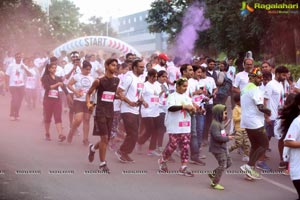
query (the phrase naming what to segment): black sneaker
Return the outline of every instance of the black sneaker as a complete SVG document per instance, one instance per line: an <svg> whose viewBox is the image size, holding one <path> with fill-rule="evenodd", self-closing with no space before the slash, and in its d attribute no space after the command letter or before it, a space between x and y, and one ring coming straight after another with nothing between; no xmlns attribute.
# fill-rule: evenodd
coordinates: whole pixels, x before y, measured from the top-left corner
<svg viewBox="0 0 300 200"><path fill-rule="evenodd" d="M287 167L287 162L281 161L279 164L278 168L281 169L286 169Z"/></svg>
<svg viewBox="0 0 300 200"><path fill-rule="evenodd" d="M126 158L125 158L123 153L119 150L115 152L115 154L120 162L125 163L127 163L128 162Z"/></svg>
<svg viewBox="0 0 300 200"><path fill-rule="evenodd" d="M99 170L104 173L110 174L110 171L108 167L107 168L107 164L103 164L105 165L99 166Z"/></svg>
<svg viewBox="0 0 300 200"><path fill-rule="evenodd" d="M89 151L88 158L89 162L93 162L94 158L95 151L94 153L91 148L92 148L93 144L90 144L89 147Z"/></svg>
<svg viewBox="0 0 300 200"><path fill-rule="evenodd" d="M191 159L190 162L192 164L200 165L201 166L205 166L206 164L206 163L202 161L198 158L196 159Z"/></svg>

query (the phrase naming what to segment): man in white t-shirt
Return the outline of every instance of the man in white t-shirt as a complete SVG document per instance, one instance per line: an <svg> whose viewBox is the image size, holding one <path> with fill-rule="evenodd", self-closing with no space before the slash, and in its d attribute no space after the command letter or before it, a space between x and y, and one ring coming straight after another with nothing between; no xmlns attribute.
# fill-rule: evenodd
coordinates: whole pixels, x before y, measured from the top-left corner
<svg viewBox="0 0 300 200"><path fill-rule="evenodd" d="M270 141L271 137L274 137L274 131L275 121L278 117L278 113L280 109L282 109L284 105L285 95L285 91L283 86L283 82L286 80L288 72L289 72L288 68L284 66L280 66L275 69L275 75L274 79L267 83L264 94L264 102L265 106L271 110L271 115L270 117L266 116L265 119L265 127L266 133ZM286 163L284 162L283 161L282 153L284 145L283 140L284 139L277 138L278 140L278 148L280 155L280 159L281 161L279 165L281 169L282 168L286 167Z"/></svg>
<svg viewBox="0 0 300 200"><path fill-rule="evenodd" d="M72 77L76 74L80 74L81 72L81 65L79 57L79 53L76 51L72 51L70 55L72 62L65 65L64 69L65 77L64 84L68 84ZM70 129L71 127L74 113L73 108L70 104L69 107L69 117ZM72 100L73 98L73 93L72 91L68 89L69 94L72 96Z"/></svg>
<svg viewBox="0 0 300 200"><path fill-rule="evenodd" d="M248 74L252 69L254 65L253 64L253 59L249 58L246 58L243 63L244 67L244 71L240 72L236 75L235 80L233 83L233 92L240 94L241 90L248 84L249 80Z"/></svg>
<svg viewBox="0 0 300 200"><path fill-rule="evenodd" d="M162 53L158 55L158 64L153 67L153 69L154 69L158 72L162 70L166 71L167 67L166 63L169 59L167 55L163 53Z"/></svg>
<svg viewBox="0 0 300 200"><path fill-rule="evenodd" d="M6 87L10 86L9 87L9 90L11 94L10 116L10 120L14 121L19 119L19 112L25 92L25 86L24 88L25 82L25 72L24 65L21 60L22 60L21 53L16 53L15 58L15 62L10 64L6 70Z"/></svg>
<svg viewBox="0 0 300 200"><path fill-rule="evenodd" d="M145 104L142 97L142 92L144 84L139 77L143 74L145 63L141 60L138 59L133 62L132 67L132 71L128 71L125 75L122 82L117 90L117 93L120 97L122 101L121 104L121 117L123 121L126 132L126 136L124 141L122 145L120 146L119 150L115 152L116 155L121 162L126 163L135 161L131 158L130 158L128 154L132 153L135 146L138 138L139 120L139 107Z"/></svg>
<svg viewBox="0 0 300 200"><path fill-rule="evenodd" d="M96 57L93 53L91 56L90 54L89 62L91 63L92 67L91 72L91 76L94 78L96 78L100 76L103 76L105 72L105 68L96 60Z"/></svg>
<svg viewBox="0 0 300 200"><path fill-rule="evenodd" d="M247 176L253 179L261 179L260 174L254 170L256 162L260 157L264 155L268 147L268 140L267 136L264 132L264 115L270 116L271 111L263 105L264 101L263 92L258 88L262 83L262 74L259 68L254 68L249 74L249 83L245 86L241 92L241 128L245 128L249 139L251 144L250 159L248 163L242 166L241 165L241 170L247 173Z"/></svg>

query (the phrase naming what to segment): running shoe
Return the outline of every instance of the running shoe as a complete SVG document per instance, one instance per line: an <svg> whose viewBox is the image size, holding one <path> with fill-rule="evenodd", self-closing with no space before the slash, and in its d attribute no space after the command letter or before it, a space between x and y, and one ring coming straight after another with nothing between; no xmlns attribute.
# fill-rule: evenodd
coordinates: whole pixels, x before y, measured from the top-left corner
<svg viewBox="0 0 300 200"><path fill-rule="evenodd" d="M167 173L168 171L168 169L166 161L163 161L161 157L159 160L158 158L159 172L162 173Z"/></svg>
<svg viewBox="0 0 300 200"><path fill-rule="evenodd" d="M281 161L279 164L278 168L281 169L285 169L287 166L287 162Z"/></svg>
<svg viewBox="0 0 300 200"><path fill-rule="evenodd" d="M59 134L58 141L60 142L64 142L62 141L66 140L66 136L61 134L60 136Z"/></svg>
<svg viewBox="0 0 300 200"><path fill-rule="evenodd" d="M128 163L134 163L135 162L127 153L123 153L123 157L125 158Z"/></svg>
<svg viewBox="0 0 300 200"><path fill-rule="evenodd" d="M224 186L223 186L219 184L211 184L211 186L213 189L220 190L224 190L225 189Z"/></svg>
<svg viewBox="0 0 300 200"><path fill-rule="evenodd" d="M93 144L90 144L89 147L89 151L88 158L89 162L93 162L94 158L94 156L95 152L93 151L92 150Z"/></svg>
<svg viewBox="0 0 300 200"><path fill-rule="evenodd" d="M263 161L258 161L256 165L256 169L257 168L264 171L271 171L271 168Z"/></svg>
<svg viewBox="0 0 300 200"><path fill-rule="evenodd" d="M48 133L46 134L45 135L45 140L47 141L51 141L50 134Z"/></svg>
<svg viewBox="0 0 300 200"><path fill-rule="evenodd" d="M185 176L189 177L193 177L194 175L190 169L186 166L182 166L184 167L180 167L179 172L179 174Z"/></svg>
<svg viewBox="0 0 300 200"><path fill-rule="evenodd" d="M242 157L242 161L245 162L249 162L249 157L245 155Z"/></svg>
<svg viewBox="0 0 300 200"><path fill-rule="evenodd" d="M261 179L261 178L260 174L247 164L245 164L241 166L240 169L247 174L250 178L255 179Z"/></svg>
<svg viewBox="0 0 300 200"><path fill-rule="evenodd" d="M104 173L110 174L110 171L108 167L107 168L107 164L103 164L105 165L99 166L99 170Z"/></svg>
<svg viewBox="0 0 300 200"><path fill-rule="evenodd" d="M192 164L200 165L201 166L205 166L206 164L206 163L202 161L198 158L196 159L191 159L190 162Z"/></svg>
<svg viewBox="0 0 300 200"><path fill-rule="evenodd" d="M157 157L161 156L161 154L154 150L149 150L147 154L149 156L159 156Z"/></svg>

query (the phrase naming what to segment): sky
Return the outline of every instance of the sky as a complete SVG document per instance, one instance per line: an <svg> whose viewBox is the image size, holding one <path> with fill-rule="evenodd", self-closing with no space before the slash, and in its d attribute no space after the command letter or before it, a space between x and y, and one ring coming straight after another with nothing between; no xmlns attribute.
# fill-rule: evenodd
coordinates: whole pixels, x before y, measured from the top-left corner
<svg viewBox="0 0 300 200"><path fill-rule="evenodd" d="M80 20L83 22L85 22L92 16L102 17L104 21L107 21L110 17L115 18L124 16L132 14L150 9L150 4L155 0L69 0L72 1L77 7L81 8L79 12L84 15L83 16Z"/></svg>

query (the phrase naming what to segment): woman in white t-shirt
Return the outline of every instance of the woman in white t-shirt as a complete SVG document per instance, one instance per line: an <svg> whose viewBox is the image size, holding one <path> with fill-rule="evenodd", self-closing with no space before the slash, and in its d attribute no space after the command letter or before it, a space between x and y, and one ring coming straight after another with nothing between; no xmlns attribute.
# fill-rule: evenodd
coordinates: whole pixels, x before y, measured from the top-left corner
<svg viewBox="0 0 300 200"><path fill-rule="evenodd" d="M142 105L141 107L141 111L142 123L144 124L145 128L145 133L141 136L139 138L137 142L139 146L143 144L150 138L150 142L148 154L150 156L159 156L160 154L156 151L156 147L158 131L157 126L159 123L159 95L161 91L161 87L159 84L155 84L157 79L157 71L154 69L150 69L148 72L147 76L147 80L144 84L144 88L143 89L142 94L144 101L143 107Z"/></svg>
<svg viewBox="0 0 300 200"><path fill-rule="evenodd" d="M187 95L185 93L187 89L188 85L188 80L185 78L181 78L176 81L176 91L168 96L167 103L167 111L165 119L165 123L167 131L169 135L169 141L162 154L162 158L158 159L159 167L159 171L162 173L168 173L168 168L166 163L179 144L180 148L181 154L181 166L178 172L181 175L193 177L193 173L188 169L187 165L189 157L189 153L188 153L190 141L191 123L191 115L195 113L196 110L192 103L192 99Z"/></svg>
<svg viewBox="0 0 300 200"><path fill-rule="evenodd" d="M288 106L284 108L282 112L281 119L285 119L281 121L281 127L283 132L287 132L286 137L285 135L284 143L286 150L283 156L285 160L285 161L289 161L290 175L292 181L298 193L298 199L300 199L300 144L300 93L295 96L294 102Z"/></svg>
<svg viewBox="0 0 300 200"><path fill-rule="evenodd" d="M84 61L82 66L81 73L75 74L71 79L68 84L68 89L72 91L74 94L74 99L73 108L75 115L73 119L71 128L67 139L68 143L72 143L72 138L76 130L80 125L82 121L83 123L83 142L84 146L89 144L88 138L89 128L89 124L91 113L86 104L86 95L94 80L94 79L90 74L92 66L91 65L88 61Z"/></svg>

